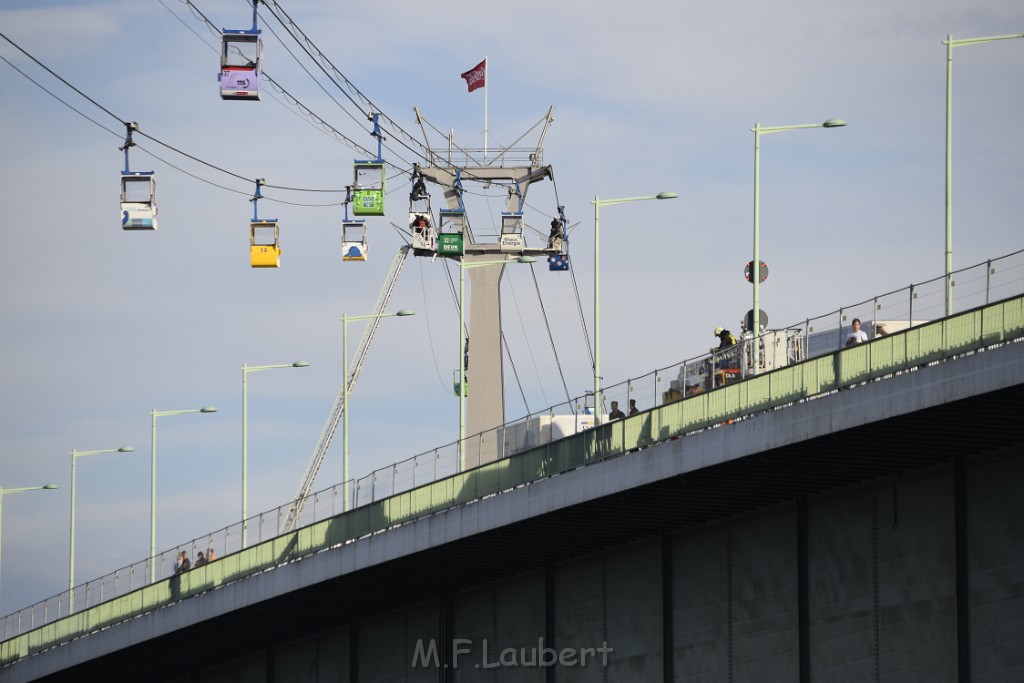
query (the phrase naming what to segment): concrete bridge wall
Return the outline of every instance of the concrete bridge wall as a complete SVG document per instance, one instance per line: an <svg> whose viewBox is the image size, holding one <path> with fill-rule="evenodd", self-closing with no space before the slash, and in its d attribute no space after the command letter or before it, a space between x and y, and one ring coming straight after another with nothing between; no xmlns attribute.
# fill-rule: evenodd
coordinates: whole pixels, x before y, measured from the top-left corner
<svg viewBox="0 0 1024 683"><path fill-rule="evenodd" d="M677 530L556 566L540 566L522 576L455 594L424 596L423 603L270 649L175 680L214 683L245 681L354 681L377 683L397 681L757 681L958 681L958 638L966 639L968 679L976 682L1024 680L1024 466L1024 454L1019 450L958 467L946 466L902 480L805 500L711 526ZM966 592L957 596L957 477L963 477ZM958 596L966 608L966 632L958 631ZM530 665L557 657L563 662L547 667ZM605 665L597 648L610 647Z"/></svg>

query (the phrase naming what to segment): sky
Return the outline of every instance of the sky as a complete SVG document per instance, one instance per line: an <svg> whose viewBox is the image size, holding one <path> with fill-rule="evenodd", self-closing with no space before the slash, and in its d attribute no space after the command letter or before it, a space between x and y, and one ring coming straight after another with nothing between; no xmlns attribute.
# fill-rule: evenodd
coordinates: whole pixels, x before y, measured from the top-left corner
<svg viewBox="0 0 1024 683"><path fill-rule="evenodd" d="M343 264L340 257L341 193L265 190L258 214L281 221L282 266L275 270L249 268L247 249L255 178L280 187L339 190L352 182L352 160L366 156L325 132L275 92L256 102L223 102L217 94L218 40L180 0L7 0L0 7L0 31L90 99L57 80L5 40L0 44L0 210L5 238L0 301L0 488L56 483L60 489L3 496L0 613L7 613L67 589L72 450L136 449L77 460L76 579L83 582L147 557L149 548L151 412L216 406L219 412L158 419L158 551L236 522L241 514L241 367L309 361L310 367L249 373L249 512L268 511L293 497L342 383L342 315L370 314L402 238L390 224L406 222L408 180L392 172L385 217L368 219L369 261ZM401 0L348 9L333 3L285 0L279 5L348 79L403 130L423 141L413 108L464 147L484 146L484 90L468 93L460 74L488 57L487 146L509 146L555 108L542 151L556 178L530 187L525 218L544 234L558 203L565 207L574 277L538 265L507 267L502 286L504 329L522 388L506 382L506 417L510 420L564 400L589 390L594 376L579 310L592 331L594 290L594 198L640 197L673 190L680 198L603 207L600 218L601 372L608 385L705 353L719 324L736 329L751 300L742 267L752 258L753 126L792 126L841 117L847 127L790 131L761 137L761 255L771 272L759 295L772 327L787 325L943 274L946 39L1024 33L1024 6L1016 0L798 1L709 3L645 0L619 5L526 0L511 6L457 0L438 6ZM450 377L458 362L458 313L443 260L408 259L389 307L414 309L416 316L384 320L362 372L349 416L352 477L455 441L460 423ZM963 267L1024 248L1024 127L1024 39L954 48L954 268ZM262 6L265 72L343 135L372 148L363 115L314 66ZM160 228L153 233L121 230L118 201L125 120L167 146L136 135L131 168L156 171ZM501 188L476 188L467 207L475 233L493 233L505 198ZM194 0L193 4L218 28L249 28L252 9L242 0ZM313 488L321 490L341 481L340 433ZM401 169L415 159L394 134L383 156ZM57 101L10 66L19 68L76 110ZM444 136L428 128L431 145L444 149ZM349 324L350 353L363 324ZM536 145L539 127L516 146Z"/></svg>

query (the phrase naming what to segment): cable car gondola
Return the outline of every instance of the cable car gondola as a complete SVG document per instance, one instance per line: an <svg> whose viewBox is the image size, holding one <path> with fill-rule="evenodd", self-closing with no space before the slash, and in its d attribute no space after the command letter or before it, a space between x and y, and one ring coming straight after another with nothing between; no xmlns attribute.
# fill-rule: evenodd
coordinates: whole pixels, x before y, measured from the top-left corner
<svg viewBox="0 0 1024 683"><path fill-rule="evenodd" d="M364 220L344 220L342 226L342 257L343 261L367 261L367 249L366 228Z"/></svg>
<svg viewBox="0 0 1024 683"><path fill-rule="evenodd" d="M253 217L250 223L250 263L252 268L278 268L280 264L281 249L279 239L279 225L277 219L259 219L257 213L257 203L262 196L259 189L265 181L259 178L256 182L256 192L252 200L254 208Z"/></svg>
<svg viewBox="0 0 1024 683"><path fill-rule="evenodd" d="M121 225L124 230L157 230L157 210L154 172L131 171L129 165L129 148L134 145L131 133L138 128L136 122L126 123L127 131L125 143L120 149L125 153L125 167L121 174L120 202L121 218Z"/></svg>
<svg viewBox="0 0 1024 683"><path fill-rule="evenodd" d="M250 235L251 239L250 254L251 268L279 268L281 251L279 241L279 227L277 219L259 221L255 220L250 223Z"/></svg>
<svg viewBox="0 0 1024 683"><path fill-rule="evenodd" d="M379 160L354 161L354 170L353 214L357 215L370 216L384 216L384 198L386 174L383 160Z"/></svg>
<svg viewBox="0 0 1024 683"><path fill-rule="evenodd" d="M253 23L251 29L234 30L222 29L221 69L218 77L221 98L228 100L260 100L259 80L262 73L262 49L261 32L257 27L257 16L256 11L258 0L253 0Z"/></svg>
<svg viewBox="0 0 1024 683"><path fill-rule="evenodd" d="M439 209L438 254L460 256L465 252L464 245L467 221L467 217L463 208L455 209Z"/></svg>
<svg viewBox="0 0 1024 683"><path fill-rule="evenodd" d="M516 212L502 212L501 232L499 246L500 251L505 252L522 252L524 248L523 223L523 213L520 211Z"/></svg>
<svg viewBox="0 0 1024 683"><path fill-rule="evenodd" d="M382 147L382 138L378 121L378 114L372 114L373 128L371 135L377 139L378 149L377 158L372 160L355 160L354 165L353 212L356 216L383 216L386 175L384 161L381 157Z"/></svg>

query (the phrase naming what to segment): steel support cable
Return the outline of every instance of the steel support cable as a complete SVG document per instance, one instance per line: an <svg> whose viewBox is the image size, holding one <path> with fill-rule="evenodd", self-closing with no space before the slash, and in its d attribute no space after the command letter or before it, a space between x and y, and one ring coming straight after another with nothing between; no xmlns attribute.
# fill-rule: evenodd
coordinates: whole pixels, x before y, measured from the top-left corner
<svg viewBox="0 0 1024 683"><path fill-rule="evenodd" d="M53 98L71 110L105 131L119 138L121 134L108 128L83 112L74 107L41 84L0 54L0 58L20 74ZM243 195L247 193L208 181L169 162L140 145L135 145L138 149L176 170L195 179L221 189Z"/></svg>
<svg viewBox="0 0 1024 683"><path fill-rule="evenodd" d="M427 322L427 334L432 356L434 363L435 372L442 387L443 391L447 392L447 386L440 373L439 367L439 363L435 346L434 347L431 331L430 320L430 316L426 294L426 289L423 272L422 261L419 263L420 269L420 275L421 283L420 290L423 302L423 307Z"/></svg>
<svg viewBox="0 0 1024 683"><path fill-rule="evenodd" d="M313 120L310 125L319 126L322 131L329 134L333 134L334 138L361 152L369 154L368 152L325 122L322 118L310 110L271 78L264 73L264 77L276 90L290 101L287 105L299 107L303 110L299 113ZM204 14L187 0L178 1L187 6L195 17L204 21L211 35L219 38L221 33ZM215 54L219 53L218 48L208 42L201 36L169 7L161 0L157 1L188 30L207 46ZM281 101L274 97L279 102Z"/></svg>
<svg viewBox="0 0 1024 683"><path fill-rule="evenodd" d="M191 32L198 38L205 43L205 39L194 30L169 7L164 2L164 0L158 0L159 3L187 29ZM216 48L206 43L214 52L219 52ZM179 0L184 4L188 4L183 0ZM197 10L193 9L193 15Z"/></svg>
<svg viewBox="0 0 1024 683"><path fill-rule="evenodd" d="M22 48L0 31L0 36L36 64L42 68L60 81L65 85L73 90L82 97L123 125L126 123L125 121L97 102L66 80Z"/></svg>
<svg viewBox="0 0 1024 683"><path fill-rule="evenodd" d="M0 58L13 69L53 98L62 104L98 127L120 139L123 133L112 130L76 108L61 98L41 84L0 54Z"/></svg>
<svg viewBox="0 0 1024 683"><path fill-rule="evenodd" d="M585 343L590 360L590 367L595 368L595 361L594 352L582 307L582 303L571 258L568 264L578 311L579 318L584 335ZM554 189L557 206L561 207L558 193L557 182L552 175L552 182ZM565 225L565 232L564 238L568 244L568 227Z"/></svg>
<svg viewBox="0 0 1024 683"><path fill-rule="evenodd" d="M371 158L376 155L336 129L320 116L313 111L272 78L269 74L263 72L262 77L270 84L289 99L293 105L298 107L318 125L329 130L332 134L357 152ZM267 27L296 62L327 95L360 126L362 125L357 118L352 116L320 83L301 63L284 42L268 25ZM222 32L215 26L191 0L179 0L188 6L207 26L213 35L220 36ZM396 171L406 174L410 174L409 170L390 164ZM265 187L280 189L296 189L270 185ZM345 190L317 190L331 192L341 192ZM206 43L213 51L219 51ZM401 159L403 163L409 164L405 159Z"/></svg>
<svg viewBox="0 0 1024 683"><path fill-rule="evenodd" d="M262 77L284 95L296 106L300 107L302 111L319 125L328 129L333 134L354 150L369 157L376 155L339 131L299 100L264 71ZM267 28L296 62L324 92L329 97L348 115L361 127L359 120L346 110L301 63L284 42L268 24ZM188 6L208 27L213 34L218 36L222 33L191 0L179 0ZM399 172L408 174L409 170L390 164ZM265 186L279 189L293 189L270 185ZM323 190L327 191L345 191L343 190ZM408 164L406 160L402 158L402 162ZM216 52L214 47L207 45ZM363 128L364 132L370 132Z"/></svg>
<svg viewBox="0 0 1024 683"><path fill-rule="evenodd" d="M274 11L270 7L270 3L281 13L302 37L305 42L318 53L334 73L370 108L371 112L366 112L367 116L372 112L377 112L396 131L423 151L418 153L404 143L400 143L415 154L429 163L439 161L439 157L428 148L418 141L378 107L347 78L313 42L294 21L283 7L275 0L262 0L273 15ZM284 25L283 21L274 14L275 18ZM322 65L319 66L326 72ZM310 55L311 59L316 59Z"/></svg>
<svg viewBox="0 0 1024 683"><path fill-rule="evenodd" d="M590 367L594 368L594 359L593 348L590 342L590 335L587 327L579 293L578 285L575 276L571 259L569 262L569 270L575 294L579 317L584 335L587 349L590 359Z"/></svg>
<svg viewBox="0 0 1024 683"><path fill-rule="evenodd" d="M267 24L268 29L298 65L329 98L366 133L371 134L363 125L362 121L342 105L305 66L272 28ZM286 24L270 10L272 14L304 52L316 63L316 59L291 32ZM321 65L317 63L328 79L357 107L359 106L344 90L341 86ZM382 143L381 145L408 167L413 165L406 159L390 145ZM410 173L407 169L400 168L389 162L387 163L402 173ZM364 149L363 152L369 157L375 157L375 153ZM417 152L404 145L411 152L419 157ZM366 116L365 112L360 111L360 115ZM289 95L293 100L294 96Z"/></svg>
<svg viewBox="0 0 1024 683"><path fill-rule="evenodd" d="M128 125L125 121L72 84L41 62L0 31L0 36L31 60L66 86L123 125ZM224 174L251 183L252 179L230 171L187 153L144 132L140 129L135 129L136 133L176 153ZM96 125L113 134L120 136L69 104L35 80L8 60L3 59L21 75L55 99ZM327 190L307 188L295 188L273 185L265 185L276 189L305 192L344 192L344 190ZM182 170L149 151L145 150L148 154L166 163L177 170ZM204 181L214 186L229 189L208 181ZM181 171L192 177L199 178L185 171ZM296 204L300 206L314 206L312 205Z"/></svg>
<svg viewBox="0 0 1024 683"><path fill-rule="evenodd" d="M543 298L540 291L539 284L534 267L532 265L530 269L532 275L540 307L551 346L566 397L567 402L571 401L564 374L550 325Z"/></svg>
<svg viewBox="0 0 1024 683"><path fill-rule="evenodd" d="M594 365L594 357L589 335L586 324L578 287L574 272L572 268L572 262L570 259L569 264L569 270L578 311L579 317L584 334L587 349L590 359L592 369ZM549 336L552 342L552 347L555 353L556 362L561 376L567 399L571 401L560 362L557 353L553 338L549 329ZM557 182L552 175L552 182L555 196L556 206L561 206L557 185ZM567 226L563 226L564 233L563 238L568 245L568 232L570 228ZM539 284L537 288L542 310L544 310L543 299L540 297ZM547 324L547 317L545 312L545 321Z"/></svg>
<svg viewBox="0 0 1024 683"><path fill-rule="evenodd" d="M119 138L121 134L108 128L83 112L74 107L38 82L0 54L0 59L47 94L74 112L103 130ZM220 189L241 195L248 196L248 192L233 189L205 179L170 162L140 145L134 145L140 150L164 164L194 179ZM319 205L296 204L266 197L270 201L303 206L335 206L339 204Z"/></svg>
<svg viewBox="0 0 1024 683"><path fill-rule="evenodd" d="M502 332L501 337L502 343L511 368L527 414L531 413L525 393L523 389L523 386L513 359L504 333Z"/></svg>
<svg viewBox="0 0 1024 683"><path fill-rule="evenodd" d="M525 325L518 303L514 287L510 287L513 301L522 330L529 356L533 365L538 384L540 388L545 405L551 405L547 397L536 361L536 357L532 350L529 339L526 332Z"/></svg>

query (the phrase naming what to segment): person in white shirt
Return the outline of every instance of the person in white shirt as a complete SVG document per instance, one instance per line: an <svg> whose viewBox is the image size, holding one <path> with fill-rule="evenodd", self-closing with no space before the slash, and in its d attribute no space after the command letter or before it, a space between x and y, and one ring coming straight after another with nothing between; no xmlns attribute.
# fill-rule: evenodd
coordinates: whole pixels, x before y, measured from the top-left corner
<svg viewBox="0 0 1024 683"><path fill-rule="evenodd" d="M846 345L847 346L868 342L868 336L861 328L861 322L859 318L855 318L852 323L853 329L847 340Z"/></svg>

